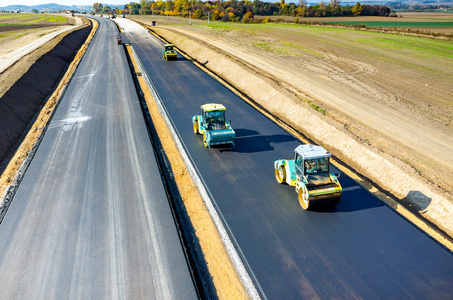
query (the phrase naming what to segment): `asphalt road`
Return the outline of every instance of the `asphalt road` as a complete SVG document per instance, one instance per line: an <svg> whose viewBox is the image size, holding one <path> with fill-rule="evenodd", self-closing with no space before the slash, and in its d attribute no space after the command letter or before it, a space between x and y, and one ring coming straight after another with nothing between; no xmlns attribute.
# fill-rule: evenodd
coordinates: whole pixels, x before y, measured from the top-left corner
<svg viewBox="0 0 453 300"><path fill-rule="evenodd" d="M168 202L130 72L123 47L117 45L118 30L113 22L99 18L99 28L63 98L0 227L0 299L196 299L197 295Z"/></svg>
<svg viewBox="0 0 453 300"><path fill-rule="evenodd" d="M175 61L168 62L162 59L163 43L125 20L119 20L126 31L125 35L139 55L163 102L190 156L233 236L243 254L243 258L249 267L263 296L272 299L329 298L400 299L450 299L453 294L453 255L343 174L340 181L344 189L342 201L338 206L310 211L305 211L300 208L294 188L276 183L273 172L273 161L280 158L293 158L293 149L301 143L181 56ZM203 145L201 136L193 134L191 120L192 116L200 113L200 105L213 102L222 103L227 107L227 119L232 119L232 125L237 134L236 145L229 150L207 149Z"/></svg>

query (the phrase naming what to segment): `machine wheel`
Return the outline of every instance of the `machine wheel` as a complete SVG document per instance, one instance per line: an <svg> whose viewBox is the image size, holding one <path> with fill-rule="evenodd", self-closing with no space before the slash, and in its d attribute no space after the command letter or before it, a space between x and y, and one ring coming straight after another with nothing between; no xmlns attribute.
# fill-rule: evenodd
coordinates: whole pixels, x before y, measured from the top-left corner
<svg viewBox="0 0 453 300"><path fill-rule="evenodd" d="M203 135L203 142L205 147L208 147L206 140L206 136L204 132Z"/></svg>
<svg viewBox="0 0 453 300"><path fill-rule="evenodd" d="M193 124L193 129L195 134L198 134L199 133L198 126L198 121L195 121Z"/></svg>
<svg viewBox="0 0 453 300"><path fill-rule="evenodd" d="M280 169L276 169L274 170L275 174L275 177L278 183L282 184L285 183L286 179L286 171L284 166L280 166L282 167Z"/></svg>
<svg viewBox="0 0 453 300"><path fill-rule="evenodd" d="M335 199L334 204L336 205L340 204L341 198L342 197L339 197Z"/></svg>
<svg viewBox="0 0 453 300"><path fill-rule="evenodd" d="M298 196L299 202L301 206L304 210L308 210L310 205L310 201L308 199L308 190L306 189L307 188L303 186L299 189Z"/></svg>

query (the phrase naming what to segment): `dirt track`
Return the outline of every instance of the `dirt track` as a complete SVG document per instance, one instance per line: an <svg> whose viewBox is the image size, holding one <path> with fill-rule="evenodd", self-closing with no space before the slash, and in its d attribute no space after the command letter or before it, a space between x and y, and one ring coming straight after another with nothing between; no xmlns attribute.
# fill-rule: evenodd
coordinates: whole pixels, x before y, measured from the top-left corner
<svg viewBox="0 0 453 300"><path fill-rule="evenodd" d="M232 27L217 25L213 27L196 25L206 23L202 21L182 24L181 20L155 16L158 25L151 28L254 99L261 105L277 115L318 143L325 145L344 161L382 187L388 189L410 208L412 204L426 217L434 222L447 224L444 230L451 232L453 159L453 130L451 117L453 113L453 88L450 83L453 70L452 61L435 55L428 59L420 59L420 52L410 45L419 37L402 37L401 45L395 44L386 34L290 25L286 28L269 26L264 29L253 26L236 24ZM325 116L309 107L316 104L327 111ZM453 57L453 51L447 42L443 42L447 48L446 57ZM140 21L150 22L151 18L139 17ZM284 115L288 108L292 107L291 113Z"/></svg>

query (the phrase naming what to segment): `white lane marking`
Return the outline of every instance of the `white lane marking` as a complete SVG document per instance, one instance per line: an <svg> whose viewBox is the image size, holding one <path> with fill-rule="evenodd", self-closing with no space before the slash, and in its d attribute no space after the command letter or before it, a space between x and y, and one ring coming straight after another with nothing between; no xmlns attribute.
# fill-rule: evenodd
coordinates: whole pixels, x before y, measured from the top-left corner
<svg viewBox="0 0 453 300"><path fill-rule="evenodd" d="M361 189L361 186L357 185L355 186L344 188L341 190L344 192L352 191L354 190Z"/></svg>

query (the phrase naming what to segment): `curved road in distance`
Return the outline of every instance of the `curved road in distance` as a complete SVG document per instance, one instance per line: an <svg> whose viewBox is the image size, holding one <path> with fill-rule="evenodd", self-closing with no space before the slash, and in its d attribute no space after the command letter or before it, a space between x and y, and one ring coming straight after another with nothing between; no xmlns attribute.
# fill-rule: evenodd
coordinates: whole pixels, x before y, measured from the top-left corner
<svg viewBox="0 0 453 300"><path fill-rule="evenodd" d="M165 105L176 128L192 160L225 221L254 277L263 296L272 299L330 298L399 299L449 299L453 293L453 255L343 174L340 180L344 190L342 201L337 207L304 212L300 207L293 187L277 184L273 172L273 161L280 158L293 158L293 150L300 142L180 55L176 61L164 61L162 55L163 43L132 22L124 19L116 19L125 30L124 37L129 40L139 56ZM200 105L213 102L222 103L227 107L227 119L231 119L237 135L236 145L230 150L204 148L201 136L193 133L191 121L192 116L200 113Z"/></svg>
<svg viewBox="0 0 453 300"><path fill-rule="evenodd" d="M123 47L117 45L118 30L113 22L97 17L99 28L77 70L27 171L0 227L0 299L194 299L198 298L179 238L160 175Z"/></svg>

